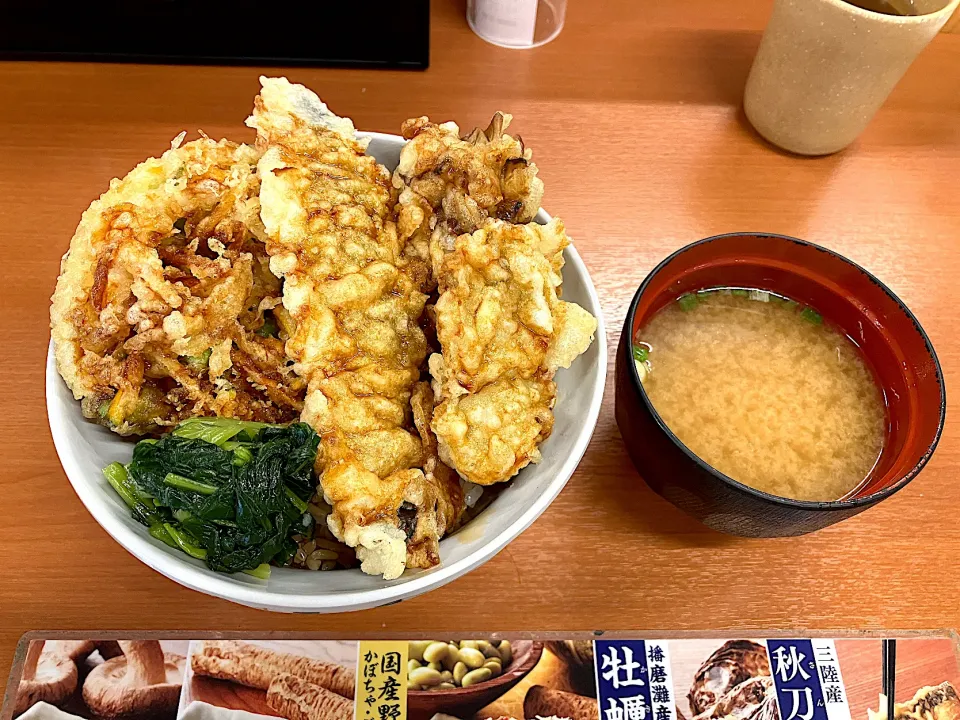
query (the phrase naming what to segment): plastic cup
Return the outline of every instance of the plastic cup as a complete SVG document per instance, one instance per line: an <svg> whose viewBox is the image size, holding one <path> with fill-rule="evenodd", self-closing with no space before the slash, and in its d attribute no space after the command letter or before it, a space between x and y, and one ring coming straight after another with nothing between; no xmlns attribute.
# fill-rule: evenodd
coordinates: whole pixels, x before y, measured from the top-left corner
<svg viewBox="0 0 960 720"><path fill-rule="evenodd" d="M566 0L467 0L467 21L473 31L485 41L506 48L523 49L537 47L554 39L560 32L564 24Z"/></svg>

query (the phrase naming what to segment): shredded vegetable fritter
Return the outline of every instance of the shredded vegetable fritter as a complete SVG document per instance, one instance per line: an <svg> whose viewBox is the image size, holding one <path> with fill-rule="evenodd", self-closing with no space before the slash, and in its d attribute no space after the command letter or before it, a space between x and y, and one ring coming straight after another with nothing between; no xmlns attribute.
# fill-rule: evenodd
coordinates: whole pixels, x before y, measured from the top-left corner
<svg viewBox="0 0 960 720"><path fill-rule="evenodd" d="M280 281L269 270L265 248L255 235L259 227L257 153L252 147L203 138L178 147L181 135L167 153L140 164L124 178L113 180L108 190L84 214L62 264L51 312L51 325L58 368L86 415L123 435L153 433L191 417L211 415L274 423L295 420L301 412L305 384L287 365L279 322L270 310L279 305Z"/></svg>

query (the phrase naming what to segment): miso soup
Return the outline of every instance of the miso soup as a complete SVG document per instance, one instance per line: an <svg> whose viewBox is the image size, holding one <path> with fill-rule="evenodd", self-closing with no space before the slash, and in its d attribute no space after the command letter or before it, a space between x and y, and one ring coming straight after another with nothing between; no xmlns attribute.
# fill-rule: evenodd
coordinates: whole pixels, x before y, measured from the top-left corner
<svg viewBox="0 0 960 720"><path fill-rule="evenodd" d="M687 447L708 464L737 481L775 495L799 500L824 501L840 499L861 486L876 464L883 446L887 422L883 395L854 342L825 322L815 310L767 292L743 289L718 289L684 295L654 315L635 337L634 356L647 395L664 422Z"/></svg>

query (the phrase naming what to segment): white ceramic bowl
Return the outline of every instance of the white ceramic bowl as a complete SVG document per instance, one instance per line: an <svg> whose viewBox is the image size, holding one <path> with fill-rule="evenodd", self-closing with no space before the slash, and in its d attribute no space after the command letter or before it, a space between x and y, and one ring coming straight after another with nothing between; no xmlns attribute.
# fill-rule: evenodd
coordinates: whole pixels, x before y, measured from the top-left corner
<svg viewBox="0 0 960 720"><path fill-rule="evenodd" d="M599 320L596 337L588 351L556 376L558 393L553 434L542 446L543 460L537 465L529 465L469 526L469 530L441 540L441 565L433 569L408 571L392 582L366 575L358 569L323 572L274 567L269 581L260 581L243 574L223 575L152 538L103 478L101 469L112 461L129 462L134 444L83 418L80 408L56 370L52 347L47 357L46 386L48 416L54 443L65 471L78 496L99 524L128 551L155 570L189 588L252 607L285 612L331 612L371 608L415 596L442 585L483 564L532 524L562 489L583 456L597 422L606 376L606 338L601 310L595 288L575 248L565 249L563 299L581 304ZM372 139L368 151L391 170L396 167L404 140L398 136L361 132ZM550 217L541 210L536 221L547 222Z"/></svg>

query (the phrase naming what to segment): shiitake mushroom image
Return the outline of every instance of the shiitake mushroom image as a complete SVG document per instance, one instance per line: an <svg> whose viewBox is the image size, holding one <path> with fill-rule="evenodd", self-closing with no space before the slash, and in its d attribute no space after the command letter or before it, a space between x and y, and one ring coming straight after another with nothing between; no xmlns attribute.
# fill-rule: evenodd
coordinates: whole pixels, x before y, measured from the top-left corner
<svg viewBox="0 0 960 720"><path fill-rule="evenodd" d="M111 720L172 717L178 705L186 657L164 652L158 640L140 640L135 641L118 641L123 654L106 661L92 670L83 683L83 699L88 708L98 717Z"/></svg>
<svg viewBox="0 0 960 720"><path fill-rule="evenodd" d="M78 673L75 661L68 655L53 651L44 652L46 642L35 640L30 643L18 688L14 711L14 715L19 715L37 703L44 702L54 705L59 705L66 701L77 688Z"/></svg>
<svg viewBox="0 0 960 720"><path fill-rule="evenodd" d="M36 640L29 644L14 705L14 718L23 715L25 719L38 720L54 717L57 712L61 718L89 718L93 720L172 720L176 715L182 682L185 659L183 655L165 651L159 640L122 641L66 640ZM188 643L170 642L175 647Z"/></svg>
<svg viewBox="0 0 960 720"><path fill-rule="evenodd" d="M588 640L577 640L573 641L548 641L545 646L564 663L573 689L581 695L592 696L596 695L593 642Z"/></svg>

